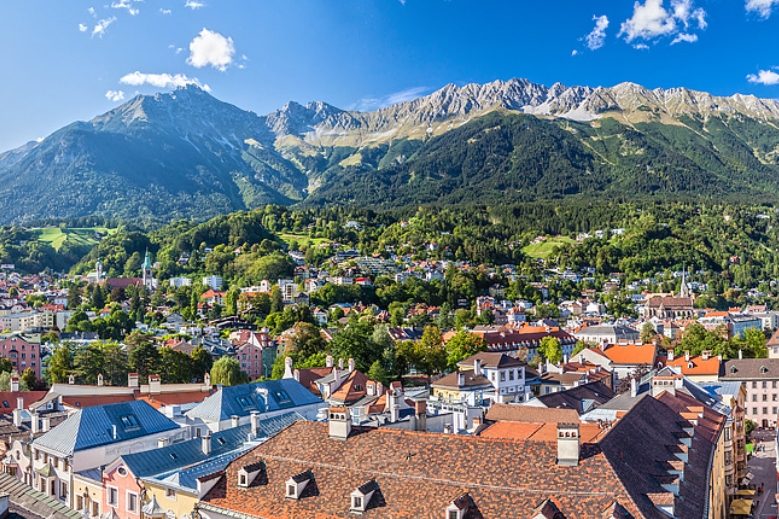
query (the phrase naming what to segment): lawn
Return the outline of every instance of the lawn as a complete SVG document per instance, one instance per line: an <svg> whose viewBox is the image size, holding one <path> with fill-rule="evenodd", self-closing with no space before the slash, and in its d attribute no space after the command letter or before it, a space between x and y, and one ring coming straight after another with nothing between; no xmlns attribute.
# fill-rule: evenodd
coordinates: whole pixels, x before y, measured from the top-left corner
<svg viewBox="0 0 779 519"><path fill-rule="evenodd" d="M523 248L522 250L527 256L535 258L546 258L550 256L554 247L562 245L575 243L575 240L567 237L558 236L556 237L552 237L538 243L529 245Z"/></svg>
<svg viewBox="0 0 779 519"><path fill-rule="evenodd" d="M305 244L310 240L315 247L323 243L329 242L330 240L323 238L312 238L306 235L284 234L279 234L281 239L288 244L292 241L296 241L300 244Z"/></svg>
<svg viewBox="0 0 779 519"><path fill-rule="evenodd" d="M117 229L111 229L103 227L85 228L71 228L47 227L45 228L30 229L37 235L39 241L48 243L58 251L65 242L75 245L85 245L92 246L97 244L100 240L95 236L95 232L105 236L115 233Z"/></svg>

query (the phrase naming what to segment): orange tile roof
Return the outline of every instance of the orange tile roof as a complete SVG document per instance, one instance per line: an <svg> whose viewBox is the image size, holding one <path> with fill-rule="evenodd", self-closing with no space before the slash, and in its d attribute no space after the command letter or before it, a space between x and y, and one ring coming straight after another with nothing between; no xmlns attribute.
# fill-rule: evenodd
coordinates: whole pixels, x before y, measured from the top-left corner
<svg viewBox="0 0 779 519"><path fill-rule="evenodd" d="M557 442L557 423L528 423L505 421L499 421L481 432L480 436L490 438L496 438L553 442ZM591 443L595 442L604 436L610 429L594 424L585 423L579 425L581 441L585 443Z"/></svg>
<svg viewBox="0 0 779 519"><path fill-rule="evenodd" d="M666 365L680 369L682 374L686 376L695 375L719 375L720 367L721 362L717 356L710 356L705 362L701 356L696 356L690 357L690 361L686 361L684 356L680 356L671 361L666 361Z"/></svg>
<svg viewBox="0 0 779 519"><path fill-rule="evenodd" d="M656 352L656 347L652 344L645 344L641 345L609 345L603 352L614 364L629 364L633 365L640 364L644 364L653 365L655 360Z"/></svg>

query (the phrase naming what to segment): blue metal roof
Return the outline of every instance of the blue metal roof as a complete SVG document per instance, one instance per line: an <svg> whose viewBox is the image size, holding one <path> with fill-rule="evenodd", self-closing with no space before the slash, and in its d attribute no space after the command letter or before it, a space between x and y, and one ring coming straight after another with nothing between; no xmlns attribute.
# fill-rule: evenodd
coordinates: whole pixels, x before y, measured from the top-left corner
<svg viewBox="0 0 779 519"><path fill-rule="evenodd" d="M156 410L145 401L132 401L80 409L59 425L33 442L37 446L48 448L66 455L70 455L77 451L88 449L103 445L125 441L179 428L177 424ZM114 427L116 432L114 437Z"/></svg>
<svg viewBox="0 0 779 519"><path fill-rule="evenodd" d="M262 413L290 409L311 404L322 403L322 400L315 396L297 381L293 379L283 379L243 385L224 387L187 413L189 417L213 421L227 420L232 416L246 417L254 411ZM265 396L267 390L267 405Z"/></svg>

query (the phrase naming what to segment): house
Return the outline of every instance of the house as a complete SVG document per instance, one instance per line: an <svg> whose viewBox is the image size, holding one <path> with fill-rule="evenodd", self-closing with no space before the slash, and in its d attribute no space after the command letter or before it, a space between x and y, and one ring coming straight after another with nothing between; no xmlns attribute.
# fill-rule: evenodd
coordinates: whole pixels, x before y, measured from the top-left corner
<svg viewBox="0 0 779 519"><path fill-rule="evenodd" d="M665 295L654 295L647 298L643 313L643 317L648 320L654 318L658 318L664 320L676 320L692 318L695 314L694 305L694 299L691 297L676 297Z"/></svg>
<svg viewBox="0 0 779 519"><path fill-rule="evenodd" d="M202 278L202 283L204 286L208 286L211 290L216 291L220 291L224 283L222 277L216 275L207 276Z"/></svg>
<svg viewBox="0 0 779 519"><path fill-rule="evenodd" d="M40 378L42 365L40 344L29 342L19 335L14 335L0 340L0 357L9 359L14 369L17 373L21 374L28 368L32 369L35 374L36 378Z"/></svg>
<svg viewBox="0 0 779 519"><path fill-rule="evenodd" d="M655 366L656 358L656 348L654 344L620 344L618 345L602 345L598 348L586 348L575 355L572 359L578 362L588 362L604 368L614 373L615 382L614 387L616 387L618 381L630 376L640 369L648 370Z"/></svg>
<svg viewBox="0 0 779 519"><path fill-rule="evenodd" d="M465 359L458 364L461 371L472 371L477 374L482 374L488 378L494 389L493 402L521 402L530 397L530 391L527 382L526 370L532 371L532 376L537 375L534 371L527 367L526 363L503 353L493 352L481 352Z"/></svg>
<svg viewBox="0 0 779 519"><path fill-rule="evenodd" d="M156 445L159 438L166 438L172 442L190 439L193 432L193 428L180 426L142 400L78 409L57 427L50 429L44 417L43 435L35 439L28 447L18 440L11 449L11 455L26 458L31 470L16 475L23 482L67 506L74 508L73 479L75 473L99 467L112 461L117 456L152 448Z"/></svg>
<svg viewBox="0 0 779 519"><path fill-rule="evenodd" d="M719 380L723 382L730 381L742 383L746 391L745 414L746 418L752 420L759 427L776 427L779 410L779 359L729 359L723 361Z"/></svg>
<svg viewBox="0 0 779 519"><path fill-rule="evenodd" d="M636 330L625 326L611 325L598 325L596 326L587 326L573 333L577 340L595 345L606 344L624 344L639 342L640 333Z"/></svg>
<svg viewBox="0 0 779 519"><path fill-rule="evenodd" d="M580 416L604 404L613 398L617 394L602 382L591 382L585 384L579 385L567 390L547 393L527 401L523 405L535 407L540 407L564 409L574 409Z"/></svg>
<svg viewBox="0 0 779 519"><path fill-rule="evenodd" d="M425 433L384 428L369 429L352 427L349 412L342 408L329 408L329 423L297 422L266 442L231 462L197 507L202 519L224 519L249 516L269 519L306 517L351 518L358 514L377 519L399 517L463 519L476 517L512 519L577 517L581 519L682 517L686 519L709 517L724 518L724 494L708 483L712 475L717 476L714 436L720 433L714 421L713 434L696 433L698 427L683 417L674 403L652 398L639 402L631 412L587 443L578 423L556 423L553 434L537 440Z"/></svg>
<svg viewBox="0 0 779 519"><path fill-rule="evenodd" d="M769 359L779 359L779 328L777 331L773 333L770 339L766 342L766 346Z"/></svg>
<svg viewBox="0 0 779 519"><path fill-rule="evenodd" d="M186 413L187 418L203 420L210 430L216 432L235 426L233 416L239 421L239 426L248 423L252 412L260 413L260 418L265 419L294 410L308 420L315 419L319 410L327 406L324 402L310 393L307 389L294 379L282 379L235 386L225 386Z"/></svg>
<svg viewBox="0 0 779 519"><path fill-rule="evenodd" d="M720 367L722 360L720 356L713 355L711 351L704 351L698 356L691 356L689 351L685 352L684 356L675 357L673 350L668 350L664 365L674 367L680 373L694 382L702 383L709 382L717 382L720 372ZM658 357L658 365L663 364L663 357Z"/></svg>
<svg viewBox="0 0 779 519"><path fill-rule="evenodd" d="M576 343L576 338L558 327L541 326L532 326L526 325L519 328L497 327L475 327L471 332L481 337L486 342L488 351L512 354L516 352L527 352L527 361L532 360L541 341L545 337L550 336L558 339L565 355L570 355Z"/></svg>
<svg viewBox="0 0 779 519"><path fill-rule="evenodd" d="M212 289L209 289L200 296L200 300L203 301L212 306L215 305L223 305L226 294L227 293Z"/></svg>

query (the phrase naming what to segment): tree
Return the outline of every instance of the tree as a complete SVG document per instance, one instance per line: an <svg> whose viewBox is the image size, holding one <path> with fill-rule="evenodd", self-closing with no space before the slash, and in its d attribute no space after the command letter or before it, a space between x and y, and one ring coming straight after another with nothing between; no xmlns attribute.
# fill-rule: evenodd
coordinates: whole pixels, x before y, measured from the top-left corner
<svg viewBox="0 0 779 519"><path fill-rule="evenodd" d="M382 383L387 388L389 381L388 373L382 365L381 361L376 360L371 366L366 375L371 380L377 381Z"/></svg>
<svg viewBox="0 0 779 519"><path fill-rule="evenodd" d="M430 378L433 374L442 372L447 367L447 352L444 347L442 334L439 328L433 325L429 325L424 329L422 337L416 345L416 367L427 375L429 384Z"/></svg>
<svg viewBox="0 0 779 519"><path fill-rule="evenodd" d="M284 310L284 306L283 295L279 286L273 286L270 293L270 313L282 312Z"/></svg>
<svg viewBox="0 0 779 519"><path fill-rule="evenodd" d="M214 363L211 372L211 383L216 385L220 384L224 386L233 386L248 383L248 376L241 369L238 360L228 357L222 357Z"/></svg>
<svg viewBox="0 0 779 519"><path fill-rule="evenodd" d="M213 365L213 359L211 353L203 348L200 344L191 352L192 364L192 376L196 381L203 382L205 373L210 373Z"/></svg>
<svg viewBox="0 0 779 519"><path fill-rule="evenodd" d="M68 289L67 303L67 309L71 310L75 309L81 305L81 287L73 282Z"/></svg>
<svg viewBox="0 0 779 519"><path fill-rule="evenodd" d="M18 372L2 372L0 375L0 391L8 392L11 388L11 377L19 377ZM19 389L22 391L27 391L28 387L23 379L19 379Z"/></svg>
<svg viewBox="0 0 779 519"><path fill-rule="evenodd" d="M160 373L163 383L190 383L195 378L194 367L194 360L188 355L180 351L165 347L160 349L162 371Z"/></svg>
<svg viewBox="0 0 779 519"><path fill-rule="evenodd" d="M66 342L60 344L46 360L46 367L45 374L50 384L67 382L70 374L73 372L73 355L69 344Z"/></svg>
<svg viewBox="0 0 779 519"><path fill-rule="evenodd" d="M558 339L552 336L547 336L542 338L538 349L538 353L543 359L548 361L553 364L557 364L562 361L563 356L562 347Z"/></svg>
<svg viewBox="0 0 779 519"><path fill-rule="evenodd" d="M651 343L654 338L656 337L657 333L655 329L650 322L648 322L643 325L640 336L640 340L645 344Z"/></svg>
<svg viewBox="0 0 779 519"><path fill-rule="evenodd" d="M129 363L131 371L139 373L139 381L142 383L148 383L148 376L154 374L159 374L161 371L161 364L162 358L158 349L150 343L146 342L132 350L129 356Z"/></svg>
<svg viewBox="0 0 779 519"><path fill-rule="evenodd" d="M32 368L27 368L22 374L21 378L23 385L27 387L29 390L38 391L45 390L47 386L44 380L36 376Z"/></svg>
<svg viewBox="0 0 779 519"><path fill-rule="evenodd" d="M447 359L447 367L451 370L456 370L459 362L479 352L486 351L487 347L486 343L482 337L464 330L460 330L446 343Z"/></svg>
<svg viewBox="0 0 779 519"><path fill-rule="evenodd" d="M579 340L576 343L576 344L572 353L571 358L572 358L579 353L584 350L588 348L589 346L586 342Z"/></svg>
<svg viewBox="0 0 779 519"><path fill-rule="evenodd" d="M756 426L754 421L750 420L751 419L746 419L745 422L745 433L748 437L753 432Z"/></svg>

